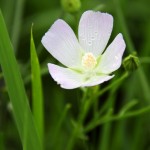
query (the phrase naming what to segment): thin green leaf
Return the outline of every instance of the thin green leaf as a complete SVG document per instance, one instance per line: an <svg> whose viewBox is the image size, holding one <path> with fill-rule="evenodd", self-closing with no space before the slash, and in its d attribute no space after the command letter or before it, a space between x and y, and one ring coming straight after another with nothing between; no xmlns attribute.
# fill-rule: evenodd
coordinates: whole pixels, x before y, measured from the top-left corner
<svg viewBox="0 0 150 150"><path fill-rule="evenodd" d="M32 29L31 30L31 41L30 45L31 59L31 63L32 79L32 96L33 108L33 112L35 120L37 126L41 141L43 144L43 138L44 138L43 134L44 128L43 121L44 123L43 114L43 98L42 85L41 81L40 68L39 61L37 56L34 42L33 38Z"/></svg>
<svg viewBox="0 0 150 150"><path fill-rule="evenodd" d="M24 87L20 72L19 71L18 65L14 55L14 51L10 41L9 37L4 20L1 11L0 12L0 58L0 62L2 69L5 81L7 86L8 92L13 108L13 113L16 123L20 136L24 150L41 150L41 145L36 129L31 111L28 102L28 100Z"/></svg>

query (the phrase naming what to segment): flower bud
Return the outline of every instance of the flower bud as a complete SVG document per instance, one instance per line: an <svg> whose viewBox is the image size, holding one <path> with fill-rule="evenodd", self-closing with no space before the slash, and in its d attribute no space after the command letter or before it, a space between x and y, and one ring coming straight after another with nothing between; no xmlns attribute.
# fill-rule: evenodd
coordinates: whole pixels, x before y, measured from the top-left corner
<svg viewBox="0 0 150 150"><path fill-rule="evenodd" d="M130 54L132 55L127 56L123 61L123 65L126 71L131 72L135 71L139 66L140 64L139 58L137 56Z"/></svg>
<svg viewBox="0 0 150 150"><path fill-rule="evenodd" d="M66 12L73 13L79 11L79 10L81 6L81 4L80 0L61 0L61 4L63 8Z"/></svg>

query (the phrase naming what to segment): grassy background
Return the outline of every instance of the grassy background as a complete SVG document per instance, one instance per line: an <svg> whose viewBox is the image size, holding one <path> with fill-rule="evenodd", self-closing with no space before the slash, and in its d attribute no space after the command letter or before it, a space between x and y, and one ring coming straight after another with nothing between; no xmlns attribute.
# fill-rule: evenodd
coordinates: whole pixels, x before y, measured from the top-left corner
<svg viewBox="0 0 150 150"><path fill-rule="evenodd" d="M150 59L150 8L149 10L150 0L81 0L82 7L77 14L69 14L62 9L59 0L54 1L50 0L37 1L35 0L0 0L0 8L4 17L9 35L14 49L14 53L16 57L22 77L26 92L31 108L34 112L35 101L32 103L33 91L38 89L34 89L31 85L31 71L32 66L30 66L30 34L32 22L34 23L33 30L34 41L40 64L42 80L42 84L44 112L44 140L43 144L46 150L64 150L70 137L73 127L72 120L77 118L77 115L79 111L81 91L78 89L68 91L60 88L52 79L48 73L47 68L47 62L59 63L41 46L41 38L56 19L61 18L65 20L74 30L76 32L79 19L82 13L87 9L98 10L111 13L114 17L114 27L110 42L120 31L124 35L127 45L126 51L124 57L136 51L141 62L140 68L131 74L120 84L111 88L106 92L100 96L97 105L100 110L105 106L105 110L103 111L101 116L105 115L111 108L115 109L113 114L116 114L125 106L131 102L135 101L138 103L132 107L132 111L147 108L150 104L149 67ZM150 111L138 114L133 117L119 118L114 121L106 121L99 126L87 132L88 140L82 140L80 139L76 141L74 149L79 150L150 150ZM3 78L2 72L0 72L0 150L18 150L22 149L22 146L18 130L15 123L12 115L12 111L8 94L9 88L7 88ZM102 84L100 88L103 88L114 82L124 74L125 70L121 67L112 81ZM85 121L85 126L91 120L93 112L91 109ZM33 57L37 58L33 51ZM31 135L31 136L34 140L35 136ZM36 107L40 109L40 105Z"/></svg>

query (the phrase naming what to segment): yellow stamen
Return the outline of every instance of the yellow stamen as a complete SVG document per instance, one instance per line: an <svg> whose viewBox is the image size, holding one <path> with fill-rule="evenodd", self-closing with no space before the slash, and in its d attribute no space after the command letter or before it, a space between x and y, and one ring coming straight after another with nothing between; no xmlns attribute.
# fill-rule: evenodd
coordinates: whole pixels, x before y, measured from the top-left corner
<svg viewBox="0 0 150 150"><path fill-rule="evenodd" d="M82 65L86 70L90 70L94 68L96 66L97 62L95 57L92 53L88 52L89 53L85 53L85 54L82 58Z"/></svg>

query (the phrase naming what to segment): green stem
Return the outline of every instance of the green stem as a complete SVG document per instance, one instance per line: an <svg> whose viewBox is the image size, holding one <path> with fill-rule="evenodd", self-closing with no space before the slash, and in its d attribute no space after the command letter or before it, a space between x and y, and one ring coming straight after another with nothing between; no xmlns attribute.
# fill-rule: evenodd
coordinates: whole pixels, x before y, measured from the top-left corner
<svg viewBox="0 0 150 150"><path fill-rule="evenodd" d="M99 142L98 146L99 148L97 149L102 150L108 150L109 149L108 145L109 147L109 140L111 129L111 123L110 122L106 124L103 124L102 129L103 130L101 130L99 135L101 135L100 139L99 137ZM113 105L115 98L113 97L109 99L114 101L110 103L113 103L109 106L113 107L114 103ZM111 108L108 114L108 115L112 115L111 114L113 110Z"/></svg>
<svg viewBox="0 0 150 150"><path fill-rule="evenodd" d="M121 82L128 77L128 72L125 72L122 76L122 77L117 80L103 89L98 92L96 96L98 97L102 95L107 91L111 89L113 87L117 85Z"/></svg>
<svg viewBox="0 0 150 150"><path fill-rule="evenodd" d="M66 150L72 150L73 147L76 139L77 137L78 132L79 132L83 125L84 120L90 107L91 101L92 101L92 97L91 97L88 99L87 97L89 93L88 94L88 90L84 91L85 93L83 95L81 107L81 111L80 111L77 124L73 131L69 141L68 140L68 144Z"/></svg>
<svg viewBox="0 0 150 150"><path fill-rule="evenodd" d="M22 17L24 5L25 0L17 0L15 7L16 7L15 10L14 19L12 27L12 31L11 38L13 45L15 51L17 51L18 42L20 31L21 24L22 20Z"/></svg>
<svg viewBox="0 0 150 150"><path fill-rule="evenodd" d="M103 106L99 111L98 113L99 115L98 114L99 119L104 112L106 110L112 107L113 108L112 106L114 105L116 98L115 100L116 95L116 91L117 91L121 84L121 82L117 84L117 85L110 89L111 91L110 92L107 100ZM124 80L119 80L122 81Z"/></svg>
<svg viewBox="0 0 150 150"><path fill-rule="evenodd" d="M102 131L100 131L100 135L102 135L100 137L98 149L101 150L107 150L109 149L109 145L111 132L112 123L111 122L107 122L109 123L103 124L102 129ZM124 80L119 80L122 81L112 88L111 89L107 100L101 109L100 109L98 113L99 115L97 119L100 118L101 118L101 114L105 112L104 111L108 110L109 109L114 107L115 102L116 98L116 94L117 94L116 92L119 88L121 84L121 83Z"/></svg>
<svg viewBox="0 0 150 150"><path fill-rule="evenodd" d="M88 132L94 128L100 125L110 121L113 121L127 118L132 117L143 114L144 113L146 113L150 111L150 106L144 108L131 112L129 112L123 115L118 115L109 117L105 116L99 120L95 122L94 120L94 124L92 121L85 129L85 132Z"/></svg>

